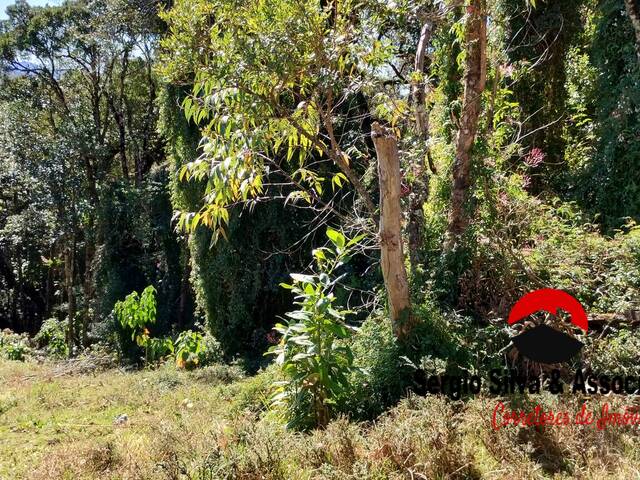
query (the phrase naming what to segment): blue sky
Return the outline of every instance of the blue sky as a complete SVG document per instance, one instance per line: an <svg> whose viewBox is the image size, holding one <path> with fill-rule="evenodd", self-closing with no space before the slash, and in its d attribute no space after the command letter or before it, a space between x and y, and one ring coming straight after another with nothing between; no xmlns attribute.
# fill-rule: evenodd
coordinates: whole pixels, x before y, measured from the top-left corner
<svg viewBox="0 0 640 480"><path fill-rule="evenodd" d="M15 0L0 0L0 20L7 18L5 13L6 7L15 3ZM28 0L29 5L43 5L47 4L54 5L61 3L59 0Z"/></svg>

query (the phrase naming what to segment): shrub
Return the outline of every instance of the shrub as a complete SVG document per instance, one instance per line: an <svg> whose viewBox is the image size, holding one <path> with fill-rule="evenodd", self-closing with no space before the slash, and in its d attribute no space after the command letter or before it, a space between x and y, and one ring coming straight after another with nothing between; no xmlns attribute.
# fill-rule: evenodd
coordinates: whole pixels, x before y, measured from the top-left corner
<svg viewBox="0 0 640 480"><path fill-rule="evenodd" d="M538 240L534 248L524 252L523 257L536 272L539 278L548 285L566 290L576 296L589 312L624 312L638 308L640 304L640 228L630 223L624 231L619 231L612 237L605 237L599 234L596 226L582 222L580 216L572 205L566 205L556 209L561 215L554 215L551 210L546 210L544 219L540 220L541 224L537 226Z"/></svg>
<svg viewBox="0 0 640 480"><path fill-rule="evenodd" d="M148 338L144 340L145 352L145 358L148 363L158 362L164 359L168 356L174 353L174 344L170 337L162 337L160 338Z"/></svg>
<svg viewBox="0 0 640 480"><path fill-rule="evenodd" d="M394 337L390 320L379 313L374 313L363 324L353 339L354 369L350 379L354 391L339 404L343 412L358 419L372 419L383 413L386 409L395 404L410 391L425 393L426 379L431 375L454 374L485 374L493 368L504 367L505 362L503 349L509 342L506 323L495 325L491 323L483 325L451 312L442 312L428 300L414 307L414 313L420 320L407 343L400 345Z"/></svg>
<svg viewBox="0 0 640 480"><path fill-rule="evenodd" d="M354 337L352 348L354 356L354 370L350 377L350 382L353 386L353 394L344 399L340 404L344 412L361 419L373 418L379 415L389 406L397 402L405 392L408 385L408 378L411 373L411 369L402 359L402 350L393 334L391 322L386 316L378 315L373 315L366 319Z"/></svg>
<svg viewBox="0 0 640 480"><path fill-rule="evenodd" d="M28 343L28 336L25 334L18 334L11 331L11 330L6 329L0 332L0 355L9 360L20 361L24 361L31 352L31 349Z"/></svg>
<svg viewBox="0 0 640 480"><path fill-rule="evenodd" d="M180 333L175 343L175 347L176 365L180 368L184 368L189 370L201 366L210 365L221 361L223 354L219 344L214 337L209 334L204 335L199 332L188 330Z"/></svg>
<svg viewBox="0 0 640 480"><path fill-rule="evenodd" d="M34 340L39 348L44 348L47 354L48 355L57 358L65 358L68 354L68 347L66 341L66 332L68 324L68 320L61 321L55 318L50 318L44 321L38 333L35 335Z"/></svg>
<svg viewBox="0 0 640 480"><path fill-rule="evenodd" d="M132 332L132 339L134 339L146 330L147 325L155 323L156 317L156 302L155 297L156 291L154 287L150 285L145 288L141 296L135 291L126 296L125 300L116 302L114 307L114 311L122 327L126 328Z"/></svg>
<svg viewBox="0 0 640 480"><path fill-rule="evenodd" d="M164 343L156 341L150 341L149 331L147 327L156 322L156 301L155 297L156 291L154 287L149 284L140 295L135 291L130 294L122 301L117 301L114 307L114 313L120 325L125 332L131 336L131 340L135 340L138 346L145 348L145 362L149 363L150 359L149 354L168 346Z"/></svg>
<svg viewBox="0 0 640 480"><path fill-rule="evenodd" d="M281 284L293 292L299 309L285 314L288 318L287 324L277 324L275 330L283 335L281 341L267 352L276 356L276 362L286 377L284 381L277 383L271 405L285 407L289 427L327 426L333 407L338 399L350 390L348 375L352 369L353 355L349 346L344 342L354 329L345 323L345 315L350 312L336 309L334 290L341 277L335 277L336 271L347 261L350 248L358 242L359 237L348 242L342 234L329 228L326 233L334 248L323 247L313 251L318 273L313 275L291 274L292 284Z"/></svg>
<svg viewBox="0 0 640 480"><path fill-rule="evenodd" d="M637 333L629 330L621 329L614 333L606 336L597 338L589 337L589 343L588 347L583 349L583 359L593 372L597 374L626 375L631 375L635 376L640 375L640 366L637 359L640 358L640 339Z"/></svg>

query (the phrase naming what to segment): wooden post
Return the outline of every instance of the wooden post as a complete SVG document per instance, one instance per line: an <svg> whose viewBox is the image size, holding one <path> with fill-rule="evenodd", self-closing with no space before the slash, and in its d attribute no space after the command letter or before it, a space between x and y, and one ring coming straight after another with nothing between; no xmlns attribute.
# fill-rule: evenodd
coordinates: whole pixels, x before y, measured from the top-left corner
<svg viewBox="0 0 640 480"><path fill-rule="evenodd" d="M381 263L384 282L388 296L390 312L394 333L399 339L405 338L410 332L413 326L413 319L411 313L409 290L405 265L401 232L402 224L402 214L400 202L401 184L399 161L399 155L396 138L391 131L374 122L372 126L371 136L377 152L380 195L380 228L379 232L381 252Z"/></svg>

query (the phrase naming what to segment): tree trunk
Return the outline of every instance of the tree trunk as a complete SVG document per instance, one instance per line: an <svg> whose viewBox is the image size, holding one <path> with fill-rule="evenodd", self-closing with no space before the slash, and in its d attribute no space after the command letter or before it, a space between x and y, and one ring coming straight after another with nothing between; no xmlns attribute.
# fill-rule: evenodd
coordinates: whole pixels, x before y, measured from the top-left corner
<svg viewBox="0 0 640 480"><path fill-rule="evenodd" d="M412 86L412 100L414 104L414 113L416 122L416 126L419 136L423 139L428 140L429 136L429 117L425 107L426 91L427 81L423 78L418 82L414 82ZM427 20L422 27L419 41L416 52L414 68L415 72L423 76L425 70L424 66L427 49L432 35L433 25L431 21Z"/></svg>
<svg viewBox="0 0 640 480"><path fill-rule="evenodd" d="M405 338L410 332L415 323L411 313L409 290L405 266L401 230L402 213L400 203L401 185L398 148L396 137L388 130L374 121L371 135L377 153L380 190L380 229L381 263L384 282L388 297L391 317L394 333L399 339Z"/></svg>
<svg viewBox="0 0 640 480"><path fill-rule="evenodd" d="M426 108L426 91L428 83L424 78L426 53L431 37L433 29L433 23L428 19L422 27L420 38L416 51L414 69L416 73L420 75L421 80L412 82L412 99L417 135L424 144L426 157L433 173L435 171L430 160L429 147L429 113ZM415 180L412 182L409 209L409 218L407 230L409 243L409 257L412 270L414 272L422 260L420 253L420 248L423 243L424 219L423 207L428 198L428 175L424 162L419 162L414 173Z"/></svg>
<svg viewBox="0 0 640 480"><path fill-rule="evenodd" d="M177 325L178 329L182 329L186 322L187 314L187 304L190 294L190 274L191 270L190 263L190 257L188 248L185 248L183 253L184 257L184 261L180 291L178 314L177 315Z"/></svg>
<svg viewBox="0 0 640 480"><path fill-rule="evenodd" d="M74 289L75 265L75 241L73 238L66 250L64 259L65 267L65 285L67 292L67 312L68 320L67 337L66 339L69 350L69 357L73 356L73 352L75 343L75 329L76 301Z"/></svg>
<svg viewBox="0 0 640 480"><path fill-rule="evenodd" d="M465 210L471 181L470 177L471 161L470 152L474 142L477 131L478 120L481 108L481 96L485 86L486 76L486 17L484 13L484 0L472 0L467 8L469 13L466 28L466 58L465 85L461 120L456 142L456 156L453 168L453 180L450 210L448 222L448 232L447 247L449 248L455 244L457 238L465 231L468 224L468 217Z"/></svg>
<svg viewBox="0 0 640 480"><path fill-rule="evenodd" d="M635 44L639 63L640 61L640 5L639 0L624 0L626 10L629 17L633 26L635 33L636 40Z"/></svg>
<svg viewBox="0 0 640 480"><path fill-rule="evenodd" d="M117 111L114 106L113 111L115 120L118 128L119 148L119 155L122 173L124 179L128 181L129 177L128 165L127 161L126 148L126 129L124 121L122 117L121 112Z"/></svg>
<svg viewBox="0 0 640 480"><path fill-rule="evenodd" d="M91 303L94 295L93 286L93 271L92 271L95 249L93 238L93 221L91 221L90 228L87 228L86 233L87 237L85 243L85 267L83 283L84 302L84 306L82 314L81 344L85 348L89 347L88 332L89 326L91 322Z"/></svg>

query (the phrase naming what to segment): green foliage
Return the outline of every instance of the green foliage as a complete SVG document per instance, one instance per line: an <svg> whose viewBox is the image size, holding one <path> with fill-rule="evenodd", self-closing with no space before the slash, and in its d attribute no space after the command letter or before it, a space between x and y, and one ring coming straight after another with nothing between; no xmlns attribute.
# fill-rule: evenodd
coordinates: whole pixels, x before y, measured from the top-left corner
<svg viewBox="0 0 640 480"><path fill-rule="evenodd" d="M187 330L180 333L175 342L175 351L176 365L180 368L184 368L190 370L195 368L214 364L222 360L222 351L219 344L214 337L209 334L204 335L198 331Z"/></svg>
<svg viewBox="0 0 640 480"><path fill-rule="evenodd" d="M131 332L131 338L134 339L145 333L146 327L156 322L156 298L155 300L156 289L150 285L143 290L141 296L135 291L126 296L124 300L116 302L114 309L115 314L121 326Z"/></svg>
<svg viewBox="0 0 640 480"><path fill-rule="evenodd" d="M193 323L193 294L186 284L188 275L188 253L171 228L172 205L166 188L169 181L167 173L162 171L151 174L142 184L136 186L123 182L115 182L105 187L105 194L98 210L98 231L103 243L96 254L95 278L96 282L96 316L101 320L109 315L115 302L134 290L139 291L151 283L157 287L157 307L154 331L158 335L170 335L174 323L183 328ZM109 325L99 325L100 330L108 330ZM98 332L92 332L95 337Z"/></svg>
<svg viewBox="0 0 640 480"><path fill-rule="evenodd" d="M142 338L142 345L145 349L145 359L147 363L152 363L161 361L174 353L174 344L171 338L166 337L157 338L153 337Z"/></svg>
<svg viewBox="0 0 640 480"><path fill-rule="evenodd" d="M403 352L393 333L391 322L386 316L379 316L373 315L365 320L354 337L352 347L354 358L354 370L350 376L350 382L353 392L345 398L341 405L345 412L356 418L363 419L374 418L382 413L387 407L396 403L406 392L409 385L409 378L412 372L411 368L401 359Z"/></svg>
<svg viewBox="0 0 640 480"><path fill-rule="evenodd" d="M432 293L447 306L462 310L480 321L506 317L511 307L525 292L542 287L561 288L575 295L590 312L622 312L634 310L639 300L638 229L632 221L610 236L603 235L592 217L575 204L551 197L541 198L530 194L524 178L534 173L522 166L498 157L496 162L484 162L476 167L477 181L473 190L475 209L474 222L456 250L443 254L440 247L447 217L448 180L439 175L432 180L432 194L426 207L425 275L413 284L413 290L421 295ZM441 155L439 148L434 150L436 155Z"/></svg>
<svg viewBox="0 0 640 480"><path fill-rule="evenodd" d="M255 205L251 211L234 209L227 231L228 242L219 242L212 246L212 234L209 229L201 227L190 233L188 239L191 268L191 279L200 320L221 344L228 357L239 354L253 356L267 347L266 336L278 315L282 315L290 306L290 296L277 285L286 278L286 272L301 269L305 261L301 252L312 247L305 240L294 250L290 246L305 234L304 224L312 218L307 212L273 203ZM171 199L175 210L190 211L197 210L206 189L202 182L181 182L177 175L183 165L198 157L197 147L201 136L198 129L186 120L178 105L184 97L183 89L168 85L162 93L162 128L168 139L168 152L171 163Z"/></svg>
<svg viewBox="0 0 640 480"><path fill-rule="evenodd" d="M137 346L145 348L145 362L148 363L154 360L156 354L161 355L167 350L170 350L169 345L165 344L163 340L151 339L148 327L156 322L156 290L152 285L148 285L143 291L141 295L135 291L126 296L124 300L116 302L113 311L116 318L125 335L130 335L132 342L134 339ZM150 357L152 353L154 357Z"/></svg>
<svg viewBox="0 0 640 480"><path fill-rule="evenodd" d="M557 288L565 289L575 295L588 310L594 312L626 312L635 309L640 301L640 227L628 225L627 231L619 231L612 237L604 237L597 232L597 227L585 222L571 205L562 206L558 203L555 209L542 209L547 215L538 218L536 231L543 238L532 251L528 252L526 259L542 281Z"/></svg>
<svg viewBox="0 0 640 480"><path fill-rule="evenodd" d="M640 74L640 65L637 58L633 29L622 0L607 0L597 3L595 28L591 53L592 62L597 70L597 92L595 96L596 144L597 151L585 169L580 190L586 205L601 213L601 222L609 229L619 228L630 217L640 222L640 140L637 134L640 124L640 91L637 80Z"/></svg>
<svg viewBox="0 0 640 480"><path fill-rule="evenodd" d="M505 322L480 324L467 317L463 317L453 312L442 312L430 299L414 306L414 313L420 321L408 341L401 346L394 337L390 320L377 311L367 318L353 339L354 369L349 379L354 389L341 405L342 412L357 419L372 420L412 391L423 395L427 390L426 379L432 375L477 375L486 376L491 369L505 367L503 348L510 343Z"/></svg>
<svg viewBox="0 0 640 480"><path fill-rule="evenodd" d="M101 252L119 259L119 254L99 243L125 232L103 224L98 212L104 203L110 203L110 182L134 183L140 187L153 165L161 163L162 141L155 127L158 113L155 103L158 82L152 69L153 55L160 24L156 15L158 5L112 0L69 0L60 5L33 6L21 0L7 8L7 18L0 21L0 110L5 120L0 127L0 189L3 193L0 203L0 291L0 315L9 319L13 328L36 333L43 320L55 315L65 307L70 321L70 343L87 345L90 340L88 332L95 320L103 321L115 300L109 291L102 295L111 284L97 281L96 268ZM142 285L129 286L113 295L117 298ZM64 272L65 256L73 272ZM131 258L122 258L122 263L133 262Z"/></svg>
<svg viewBox="0 0 640 480"><path fill-rule="evenodd" d="M355 329L344 322L349 311L336 309L334 290L341 277L336 277L337 270L347 261L351 248L362 238L357 238L347 241L343 234L329 228L326 233L333 246L319 248L313 251L318 273L309 275L291 274L292 283L281 285L293 292L298 309L286 314L288 320L286 324L277 324L274 329L282 335L280 342L269 350L268 354L274 355L286 379L277 383L272 400L272 406L285 406L289 427L302 428L316 425L325 427L330 419L333 408L338 398L345 396L350 389L348 374L352 370L353 354L345 341Z"/></svg>
<svg viewBox="0 0 640 480"><path fill-rule="evenodd" d="M361 135L334 133L353 124L353 128L360 128L359 111L371 109L394 122L398 121L405 101L373 87L387 75L379 73L392 56L394 49L390 40L370 34L388 16L380 15L375 5L361 5L348 1L335 11L315 2L282 1L266 3L219 1L176 2L172 10L164 15L172 31L162 44L173 54L165 56L162 70L166 80L175 81L185 75L180 67L189 66L194 88L182 103L186 117L200 127L202 154L181 167L180 177L207 184L204 199L196 210L180 212L178 226L191 233L201 224L213 229L213 242L226 233L233 207L240 204L250 205L267 198L284 199L285 203L296 203L327 209L325 192L339 190L348 178L373 214L374 207L354 173L366 168L368 146L361 141ZM312 161L324 157L330 159L331 171ZM363 97L364 93L372 98L370 107ZM273 173L282 177L273 182Z"/></svg>
<svg viewBox="0 0 640 480"><path fill-rule="evenodd" d="M68 326L68 320L61 321L55 318L49 318L43 322L39 332L34 336L34 341L39 348L44 348L47 354L55 358L64 358L68 356L68 346L66 340L66 334Z"/></svg>
<svg viewBox="0 0 640 480"><path fill-rule="evenodd" d="M589 342L583 353L583 360L588 367L596 374L605 374L610 376L619 375L635 376L640 375L640 367L637 360L640 354L640 339L635 331L624 329L615 329L613 332L598 338L589 337Z"/></svg>
<svg viewBox="0 0 640 480"><path fill-rule="evenodd" d="M190 236L192 262L192 277L198 308L205 316L208 329L220 342L227 355L243 354L258 350L263 351L267 344L266 335L273 325L276 317L284 313L291 303L289 293L277 287L286 277L286 272L303 267L302 249L309 244L305 241L299 249L291 250L292 243L302 236L302 226L308 217L305 212L293 211L275 203L257 206L252 212L234 212L228 232L229 242L220 242L211 246L212 233L203 227Z"/></svg>
<svg viewBox="0 0 640 480"><path fill-rule="evenodd" d="M530 187L536 191L551 190L561 194L566 192L563 168L567 138L563 136L563 129L574 120L567 114L568 109L567 78L567 58L571 49L579 39L584 23L581 13L586 0L567 2L538 2L536 8L523 8L522 0L501 0L497 6L496 17L504 28L503 47L510 67L515 70L515 81L510 84L519 107L522 126L521 144L527 151L537 147L546 155L545 162L538 167L543 174L532 177ZM554 38L553 42L548 42L547 38Z"/></svg>
<svg viewBox="0 0 640 480"><path fill-rule="evenodd" d="M23 334L17 334L9 330L2 330L0 333L0 356L9 360L20 361L25 361L27 357L32 351L29 342L28 336Z"/></svg>
<svg viewBox="0 0 640 480"><path fill-rule="evenodd" d="M170 178L167 170L160 170L150 174L139 186L123 182L115 182L105 187L105 197L98 208L98 219L102 241L101 247L96 253L95 269L96 287L96 310L98 319L106 318L111 311L115 302L134 290L140 291L149 284L155 285L158 291L155 330L156 335L170 335L173 327L184 328L192 325L194 305L193 293L188 284L188 252L185 245L176 236L171 225L172 206L167 186Z"/></svg>

